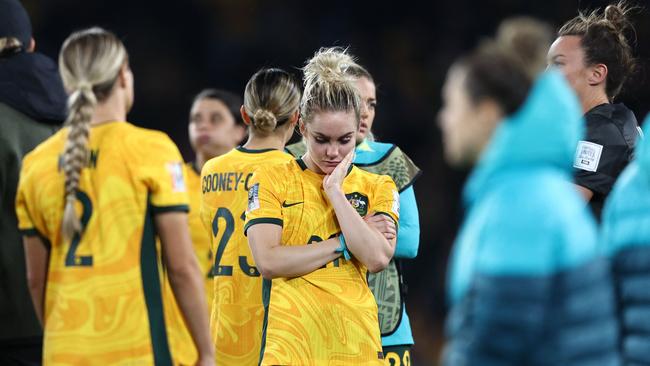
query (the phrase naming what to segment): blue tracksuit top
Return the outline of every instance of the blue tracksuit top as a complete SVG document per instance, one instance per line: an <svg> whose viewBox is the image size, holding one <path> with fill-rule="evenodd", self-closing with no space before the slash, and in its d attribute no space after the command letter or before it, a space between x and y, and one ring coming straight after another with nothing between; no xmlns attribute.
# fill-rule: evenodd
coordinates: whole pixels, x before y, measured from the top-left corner
<svg viewBox="0 0 650 366"><path fill-rule="evenodd" d="M584 132L584 123L577 99L557 69L540 74L523 106L511 116L502 121L495 131L464 191L467 214L453 250L448 277L448 295L451 307L446 326L448 341L444 356L444 365L503 365L524 366L528 365L599 366L618 365L617 336L613 289L607 263L599 255L595 222L584 201L571 182L572 164L576 144Z"/></svg>
<svg viewBox="0 0 650 366"><path fill-rule="evenodd" d="M621 340L621 354L624 366L650 365L650 142L647 137L650 133L650 117L645 120L645 138L638 141L633 162L623 171L605 204L601 238L606 252L611 259L612 271L616 290Z"/></svg>

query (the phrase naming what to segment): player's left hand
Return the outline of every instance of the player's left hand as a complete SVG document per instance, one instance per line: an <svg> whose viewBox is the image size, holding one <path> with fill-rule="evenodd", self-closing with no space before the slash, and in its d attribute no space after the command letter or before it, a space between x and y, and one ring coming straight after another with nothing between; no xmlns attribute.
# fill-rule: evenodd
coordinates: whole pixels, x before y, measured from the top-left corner
<svg viewBox="0 0 650 366"><path fill-rule="evenodd" d="M344 180L347 174L349 168L351 164L354 159L354 150L353 148L334 169L330 174L326 175L323 181L323 187L325 191L328 195L337 191L340 191Z"/></svg>
<svg viewBox="0 0 650 366"><path fill-rule="evenodd" d="M385 215L373 213L364 217L364 221L371 227L375 228L377 230L389 241L395 239L397 233L395 224L392 219Z"/></svg>

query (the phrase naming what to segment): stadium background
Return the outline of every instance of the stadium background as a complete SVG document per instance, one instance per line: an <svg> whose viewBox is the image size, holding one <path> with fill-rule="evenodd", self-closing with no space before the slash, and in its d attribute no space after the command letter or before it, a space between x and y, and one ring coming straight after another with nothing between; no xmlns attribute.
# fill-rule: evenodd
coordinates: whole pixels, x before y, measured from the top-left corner
<svg viewBox="0 0 650 366"><path fill-rule="evenodd" d="M321 46L348 46L373 75L378 83L378 109L373 130L379 140L396 143L425 171L415 186L420 211L421 231L420 251L417 259L405 263L405 275L409 284L408 307L417 344L412 355L416 365L435 364L443 340L441 332L445 314L444 287L447 257L462 215L460 200L462 185L467 172L450 169L443 160L440 133L436 124L436 115L440 105L440 91L448 67L458 55L474 46L480 38L492 34L501 19L515 15L533 15L556 26L575 15L578 8L605 6L607 1L550 0L542 1L512 0L454 0L413 2L405 1L367 2L346 0L312 1L213 0L163 1L92 1L70 0L46 1L24 0L24 4L31 16L38 51L56 59L62 42L70 32L84 27L99 25L115 32L126 43L135 77L135 105L129 117L130 121L141 126L163 130L175 140L186 159L192 159L187 133L188 114L192 96L204 87L225 88L241 94L248 77L262 66L277 66L299 73L298 67ZM642 120L650 109L650 90L647 86L647 67L650 50L650 2L637 1L648 8L635 16L637 44L636 49L642 69L620 98Z"/></svg>

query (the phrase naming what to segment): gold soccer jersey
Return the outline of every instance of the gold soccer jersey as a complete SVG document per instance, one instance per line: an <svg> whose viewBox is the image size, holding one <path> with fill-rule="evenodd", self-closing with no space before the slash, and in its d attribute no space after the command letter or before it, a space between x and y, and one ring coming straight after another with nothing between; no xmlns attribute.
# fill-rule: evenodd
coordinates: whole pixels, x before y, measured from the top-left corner
<svg viewBox="0 0 650 366"><path fill-rule="evenodd" d="M262 301L262 279L255 265L247 240L243 234L244 216L247 205L248 190L253 171L260 166L288 161L293 158L287 153L277 150L250 150L240 147L223 155L210 160L203 167L201 177L201 188L202 194L201 215L202 221L210 234L211 245L214 261L212 270L214 286L214 299L211 317L211 329L216 351L217 365L258 365L259 359L264 312Z"/></svg>
<svg viewBox="0 0 650 366"><path fill-rule="evenodd" d="M383 358L376 304L366 280L367 268L355 258L347 261L342 257L313 272L297 278L279 278L264 281L264 302L268 305L263 343L263 356L262 365L383 365ZM259 223L274 223L282 226L282 245L292 246L313 244L338 235L341 231L334 212L322 188L323 176L309 170L300 158L283 164L262 168L256 172L250 182L249 203L246 219L246 228ZM352 167L343 184L344 193L352 205L361 216L372 214L385 214L398 222L399 198L395 185L390 177L377 175Z"/></svg>
<svg viewBox="0 0 650 366"><path fill-rule="evenodd" d="M138 128L126 122L110 122L92 127L88 144L90 153L87 166L82 169L75 208L81 219L82 233L73 237L71 241L64 241L60 232L64 206L64 178L61 161L68 129L64 128L40 145L24 158L16 203L19 226L25 235L40 235L50 247L44 314L44 363L50 365L160 364L167 365L173 363L166 330L155 228L153 218L156 213L188 209L188 200L183 173L182 159L175 145L164 133Z"/></svg>

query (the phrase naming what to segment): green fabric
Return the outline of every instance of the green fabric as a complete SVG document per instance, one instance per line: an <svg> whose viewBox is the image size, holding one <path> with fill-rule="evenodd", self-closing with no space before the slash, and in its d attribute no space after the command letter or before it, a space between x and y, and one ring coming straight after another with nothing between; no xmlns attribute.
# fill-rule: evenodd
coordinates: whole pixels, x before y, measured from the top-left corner
<svg viewBox="0 0 650 366"><path fill-rule="evenodd" d="M57 130L54 126L37 122L4 104L0 102L0 160L2 164L0 171L0 186L2 211L0 215L0 279L0 336L0 342L8 340L41 336L42 331L35 314L34 309L27 286L25 260L21 234L18 229L15 211L15 198L21 165L23 157L41 142L53 134Z"/></svg>

